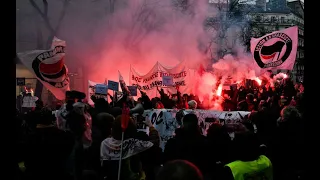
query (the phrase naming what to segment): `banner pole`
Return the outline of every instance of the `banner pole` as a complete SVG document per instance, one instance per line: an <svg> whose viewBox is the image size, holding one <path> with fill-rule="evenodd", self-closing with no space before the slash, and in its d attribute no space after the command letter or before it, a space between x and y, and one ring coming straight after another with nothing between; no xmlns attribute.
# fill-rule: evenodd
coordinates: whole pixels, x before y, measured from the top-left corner
<svg viewBox="0 0 320 180"><path fill-rule="evenodd" d="M118 173L118 180L120 180L121 170L122 155L123 150L123 146L124 134L124 130L122 133L121 143L120 154L119 164Z"/></svg>
<svg viewBox="0 0 320 180"><path fill-rule="evenodd" d="M113 108L115 105L115 91L113 89L113 102L112 100L113 104Z"/></svg>

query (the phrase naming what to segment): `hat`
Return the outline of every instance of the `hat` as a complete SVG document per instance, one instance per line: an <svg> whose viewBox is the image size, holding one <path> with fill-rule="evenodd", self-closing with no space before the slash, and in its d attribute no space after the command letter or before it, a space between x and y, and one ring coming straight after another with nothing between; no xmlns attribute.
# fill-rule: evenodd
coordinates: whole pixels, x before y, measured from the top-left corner
<svg viewBox="0 0 320 180"><path fill-rule="evenodd" d="M71 91L74 97L74 98L79 99L84 99L86 96L86 94L82 92L73 90L74 91Z"/></svg>
<svg viewBox="0 0 320 180"><path fill-rule="evenodd" d="M85 93L73 90L71 91L66 91L66 99L84 99L86 97Z"/></svg>
<svg viewBox="0 0 320 180"><path fill-rule="evenodd" d="M66 99L73 98L71 97L72 95L71 91L66 91L65 95L66 97Z"/></svg>

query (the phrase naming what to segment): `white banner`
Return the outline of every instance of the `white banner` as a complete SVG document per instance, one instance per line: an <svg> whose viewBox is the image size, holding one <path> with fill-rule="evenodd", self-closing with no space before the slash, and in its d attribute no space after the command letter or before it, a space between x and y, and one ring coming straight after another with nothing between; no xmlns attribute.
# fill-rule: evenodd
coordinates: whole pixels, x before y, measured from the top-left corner
<svg viewBox="0 0 320 180"><path fill-rule="evenodd" d="M41 82L46 88L52 92L57 99L61 100L65 99L65 92L69 90L69 84L68 69L64 62L65 54L66 42L59 39L55 37L53 40L51 49L47 50L36 50L20 53L18 53L18 57L25 66L32 72L36 75L37 79L41 81Z"/></svg>
<svg viewBox="0 0 320 180"><path fill-rule="evenodd" d="M122 159L126 159L137 154L146 150L152 147L153 145L152 143L148 141L144 141L136 139L131 138L127 139L122 142L120 140L116 140L112 138L106 138L106 139L102 141L101 145L100 156L102 160L118 160L120 159L121 149L121 143L122 145Z"/></svg>
<svg viewBox="0 0 320 180"><path fill-rule="evenodd" d="M291 70L293 69L296 58L298 42L298 27L294 26L289 28L278 31L276 31L259 38L251 38L251 51L256 65L261 68L262 73L268 70L275 70L280 69L287 70Z"/></svg>
<svg viewBox="0 0 320 180"><path fill-rule="evenodd" d="M94 105L94 103L91 99L92 94L93 95L98 98L103 98L107 101L108 101L107 96L108 95L104 95L100 94L99 95L95 94L95 86L98 84L102 84L104 83L99 83L88 80L88 97L87 95L88 104L93 105Z"/></svg>
<svg viewBox="0 0 320 180"><path fill-rule="evenodd" d="M145 110L143 116L146 117L147 115L160 135L160 147L164 150L165 145L168 140L174 136L175 129L179 127L179 120L176 119L176 115L177 111L172 109L157 109L153 110ZM223 124L227 124L229 126L240 123L244 117L251 112L237 111L224 111L202 110L185 110L183 114L193 113L197 115L198 119L199 126L201 127L202 133L204 135L206 135L207 130L213 122L206 122L207 118L218 120Z"/></svg>
<svg viewBox="0 0 320 180"><path fill-rule="evenodd" d="M164 88L171 94L175 94L177 92L176 90L176 86L179 86L179 90L182 94L187 93L191 93L191 88L187 87L190 80L190 76L192 76L193 71L186 68L184 61L173 68L167 68L157 62L154 66L147 74L143 75L141 75L135 71L135 69L131 67L130 73L129 84L131 85L135 85L139 88L138 89L143 91L146 92L149 97L152 97L159 96L159 93L157 91L157 87L159 87L159 89ZM169 76L173 77L173 86L167 86L162 83L162 77L165 76Z"/></svg>

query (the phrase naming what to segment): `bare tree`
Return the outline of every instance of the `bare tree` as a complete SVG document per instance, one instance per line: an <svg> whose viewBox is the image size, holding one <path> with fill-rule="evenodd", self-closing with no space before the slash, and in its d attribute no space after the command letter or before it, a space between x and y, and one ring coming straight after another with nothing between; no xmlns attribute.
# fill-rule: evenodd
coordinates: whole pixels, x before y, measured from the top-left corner
<svg viewBox="0 0 320 180"><path fill-rule="evenodd" d="M213 37L209 43L207 48L208 48L207 52L210 52L212 60L215 61L221 58L227 54L235 54L236 52L234 48L237 43L241 37L242 31L238 34L234 35L234 37L228 37L227 31L232 27L236 27L239 29L243 29L248 25L246 16L252 11L254 7L250 6L249 3L254 0L241 1L241 3L237 0L215 0L212 4L219 12L218 16L214 17L209 17L205 23L205 25L208 31L215 31L217 35ZM211 51L212 47L215 44L218 49L215 54Z"/></svg>
<svg viewBox="0 0 320 180"><path fill-rule="evenodd" d="M246 46L247 46L247 50L250 51L250 40L253 36L255 38L260 37L275 30L279 30L280 22L279 18L274 21L273 21L267 16L263 14L265 13L257 13L253 12L255 13L250 13L250 17L249 19L247 28L243 31L242 36L243 41ZM268 24L268 26L265 25Z"/></svg>
<svg viewBox="0 0 320 180"><path fill-rule="evenodd" d="M114 13L115 9L115 4L116 0L109 0L110 13Z"/></svg>
<svg viewBox="0 0 320 180"><path fill-rule="evenodd" d="M184 14L189 15L192 17L195 15L195 10L194 8L196 4L199 1L195 0L172 0L173 6L174 8Z"/></svg>
<svg viewBox="0 0 320 180"><path fill-rule="evenodd" d="M138 51L134 48L150 33L159 29L166 20L160 17L157 13L159 8L169 8L174 8L187 16L191 17L195 15L195 6L198 0L172 0L172 4L169 4L169 7L166 5L164 5L162 0L143 0L132 16L133 18L133 22L129 32L126 38L125 47Z"/></svg>
<svg viewBox="0 0 320 180"><path fill-rule="evenodd" d="M162 23L162 19L158 16L156 12L156 8L162 7L160 6L160 2L159 0L155 0L150 2L150 0L144 0L139 6L133 14L132 17L133 17L133 21L130 28L128 35L126 36L125 47L136 50L138 50L133 47L137 47L137 46L150 32L154 31L160 27Z"/></svg>
<svg viewBox="0 0 320 180"><path fill-rule="evenodd" d="M48 13L49 7L48 9L48 4L47 0L42 0L43 6L43 11L41 10L34 0L29 0L30 3L33 7L39 14L43 19L45 24L50 34L47 40L46 45L48 49L51 45L52 40L54 36L57 36L61 23L62 22L66 12L67 6L68 8L69 2L71 0L64 0L63 7L63 8L59 17L58 23L56 27L54 29L48 17Z"/></svg>

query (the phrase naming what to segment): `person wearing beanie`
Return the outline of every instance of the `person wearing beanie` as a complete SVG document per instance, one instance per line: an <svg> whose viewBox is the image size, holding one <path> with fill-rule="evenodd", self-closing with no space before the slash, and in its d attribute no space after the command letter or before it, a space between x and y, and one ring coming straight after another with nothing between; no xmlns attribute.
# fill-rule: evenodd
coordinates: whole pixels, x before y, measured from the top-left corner
<svg viewBox="0 0 320 180"><path fill-rule="evenodd" d="M192 100L188 102L189 109L192 109L193 110L197 108L197 102L194 100Z"/></svg>

